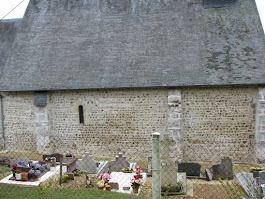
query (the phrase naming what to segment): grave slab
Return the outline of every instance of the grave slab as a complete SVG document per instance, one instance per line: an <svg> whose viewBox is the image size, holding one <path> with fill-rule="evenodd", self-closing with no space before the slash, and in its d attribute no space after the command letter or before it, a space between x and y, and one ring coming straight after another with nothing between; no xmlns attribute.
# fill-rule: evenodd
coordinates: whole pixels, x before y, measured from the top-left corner
<svg viewBox="0 0 265 199"><path fill-rule="evenodd" d="M178 165L178 172L186 172L186 176L189 177L189 176L194 177L200 177L200 175L201 165L197 163L189 162L184 162L179 164Z"/></svg>
<svg viewBox="0 0 265 199"><path fill-rule="evenodd" d="M131 181L130 179L135 175L136 175L135 173L131 173L115 172L111 172L111 178L109 182L112 183L118 183L119 187L119 189L118 190L114 189L111 189L111 191L117 192L130 194L134 192L133 191L131 185ZM139 189L139 191L137 195L141 192L140 191L146 180L146 173L141 173L143 177L143 181L142 185ZM128 190L124 190L123 187L130 187L130 189Z"/></svg>
<svg viewBox="0 0 265 199"><path fill-rule="evenodd" d="M52 170L54 171L49 171L42 176L37 180L33 182L26 181L22 181L8 180L14 175L12 174L11 174L5 178L1 180L0 179L0 183L9 184L23 185L32 186L38 186L40 183L45 181L51 177L55 175L60 173L60 166L56 166L56 169ZM64 174L65 173L67 172L67 166L63 166L62 170Z"/></svg>

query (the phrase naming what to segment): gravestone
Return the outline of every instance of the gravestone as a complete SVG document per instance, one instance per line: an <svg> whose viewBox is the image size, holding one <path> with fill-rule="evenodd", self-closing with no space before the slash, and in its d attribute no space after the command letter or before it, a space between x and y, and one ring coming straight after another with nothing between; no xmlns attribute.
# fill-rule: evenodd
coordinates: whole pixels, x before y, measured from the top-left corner
<svg viewBox="0 0 265 199"><path fill-rule="evenodd" d="M174 189L170 190L170 194L179 194L180 192L184 194L185 192L186 194L186 175L184 174L185 176L185 180L184 178L182 179L181 177L181 181L182 185L185 185L181 191L177 190L178 186L178 182L180 182L180 177L183 175L178 174L177 169L175 166L175 163L171 161L170 155L169 152L170 140L168 134L165 134L161 144L161 147L163 147L161 150L163 151L161 159L162 160L161 175L161 190L166 190L169 184L172 188Z"/></svg>
<svg viewBox="0 0 265 199"><path fill-rule="evenodd" d="M148 157L148 172L147 170L148 174L152 174L152 157Z"/></svg>
<svg viewBox="0 0 265 199"><path fill-rule="evenodd" d="M20 161L22 161L24 166L27 166L30 160L27 158L13 158L11 159L10 160L10 167L14 164L16 164Z"/></svg>
<svg viewBox="0 0 265 199"><path fill-rule="evenodd" d="M222 159L221 164L215 165L213 165L213 180L218 180L220 178L223 180L232 180L233 178L233 170L232 159L231 159L227 157L226 157Z"/></svg>
<svg viewBox="0 0 265 199"><path fill-rule="evenodd" d="M200 177L200 175L201 165L197 163L188 162L184 162L179 164L178 165L178 172L186 172L186 176L199 177Z"/></svg>
<svg viewBox="0 0 265 199"><path fill-rule="evenodd" d="M117 155L119 156L116 156L116 160L114 160L110 161L109 166L109 172L121 172L123 168L128 168L130 164L129 163L126 159L126 158L121 152Z"/></svg>
<svg viewBox="0 0 265 199"><path fill-rule="evenodd" d="M214 164L212 168L213 172L213 180L217 180L222 177L221 174L222 173L221 170L221 165L219 164L215 165Z"/></svg>
<svg viewBox="0 0 265 199"><path fill-rule="evenodd" d="M232 159L231 159L227 157L226 157L222 159L221 164L222 175L222 179L227 180L232 180L233 178L233 170Z"/></svg>
<svg viewBox="0 0 265 199"><path fill-rule="evenodd" d="M78 169L87 171L87 173L93 174L97 173L97 164L95 160L94 160L92 155L89 154L89 152L86 152L82 157L82 159L78 159L76 163L76 166Z"/></svg>

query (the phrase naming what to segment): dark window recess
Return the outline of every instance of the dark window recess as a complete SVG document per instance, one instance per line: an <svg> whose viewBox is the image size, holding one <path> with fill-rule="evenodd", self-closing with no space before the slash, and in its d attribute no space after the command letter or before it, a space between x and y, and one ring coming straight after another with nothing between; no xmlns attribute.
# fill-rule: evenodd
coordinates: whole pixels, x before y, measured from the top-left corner
<svg viewBox="0 0 265 199"><path fill-rule="evenodd" d="M47 105L47 91L36 91L34 94L34 105L39 107L43 107Z"/></svg>
<svg viewBox="0 0 265 199"><path fill-rule="evenodd" d="M84 123L84 116L83 107L81 104L79 107L79 117L80 123Z"/></svg>
<svg viewBox="0 0 265 199"><path fill-rule="evenodd" d="M205 0L203 1L204 7L205 8L219 8L226 7L237 6L237 4L238 0Z"/></svg>

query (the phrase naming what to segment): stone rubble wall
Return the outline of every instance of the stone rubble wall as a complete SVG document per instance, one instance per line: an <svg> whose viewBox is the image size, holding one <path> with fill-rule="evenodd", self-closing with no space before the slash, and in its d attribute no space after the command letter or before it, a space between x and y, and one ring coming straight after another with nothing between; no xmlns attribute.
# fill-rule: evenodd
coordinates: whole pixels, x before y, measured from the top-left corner
<svg viewBox="0 0 265 199"><path fill-rule="evenodd" d="M76 153L82 154L87 151L95 157L107 158L116 156L118 152L122 152L128 158L132 157L136 159L141 159L146 158L151 155L151 136L153 132L165 132L167 128L167 89L118 89L116 90L106 90L49 92L49 117L52 118L51 132L55 146L55 152ZM83 106L84 114L84 124L79 122L79 105Z"/></svg>
<svg viewBox="0 0 265 199"><path fill-rule="evenodd" d="M188 88L182 89L182 135L183 153L184 161L220 161L221 158L225 157L229 157L233 159L233 162L245 162L247 163L255 161L255 146L254 142L255 130L255 106L257 95L257 89L253 87L210 87L205 88Z"/></svg>
<svg viewBox="0 0 265 199"><path fill-rule="evenodd" d="M264 99L264 89L258 89L254 87L239 86L237 87L199 87L183 88L132 89L113 89L69 91L49 91L47 105L43 107L37 107L33 105L34 97L34 92L7 92L3 94L6 146L8 150L19 151L30 151L44 153L50 153L55 152L81 154L88 152L95 157L106 158L113 158L120 152L130 159L147 159L151 154L151 133L160 132L162 137L166 132L171 140L169 148L171 159L178 162L185 161L211 161L220 162L221 158L226 157L232 158L234 162L255 162L256 147L254 139L258 139L258 146L262 150L265 142L262 136L265 127L263 119L265 114L263 103ZM84 125L79 120L79 105L83 106L84 112ZM256 128L256 116L257 118L257 134L255 134ZM261 97L258 101L258 91Z"/></svg>
<svg viewBox="0 0 265 199"><path fill-rule="evenodd" d="M8 92L3 94L3 99L4 123L5 135L5 142L6 150L17 151L28 151L37 152L36 143L36 134L35 132L36 128L34 108L33 102L34 98L33 92Z"/></svg>

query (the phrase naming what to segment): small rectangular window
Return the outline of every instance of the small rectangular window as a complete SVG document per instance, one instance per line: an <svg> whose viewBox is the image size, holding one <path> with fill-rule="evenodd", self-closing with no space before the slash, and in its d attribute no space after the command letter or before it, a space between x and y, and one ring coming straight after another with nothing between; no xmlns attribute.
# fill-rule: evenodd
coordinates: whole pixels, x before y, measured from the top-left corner
<svg viewBox="0 0 265 199"><path fill-rule="evenodd" d="M227 7L236 6L238 1L239 0L205 0L203 1L204 5L204 8L218 8Z"/></svg>
<svg viewBox="0 0 265 199"><path fill-rule="evenodd" d="M84 116L83 107L81 104L79 107L79 119L81 124L85 123L84 122Z"/></svg>

